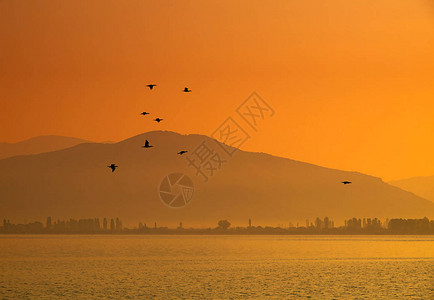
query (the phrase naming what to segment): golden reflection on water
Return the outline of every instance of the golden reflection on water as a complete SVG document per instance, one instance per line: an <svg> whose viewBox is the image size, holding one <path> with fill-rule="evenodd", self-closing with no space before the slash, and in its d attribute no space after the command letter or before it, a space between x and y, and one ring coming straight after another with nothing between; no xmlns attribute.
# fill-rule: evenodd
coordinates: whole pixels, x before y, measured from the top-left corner
<svg viewBox="0 0 434 300"><path fill-rule="evenodd" d="M14 236L2 235L0 239L0 295L6 298L59 298L119 297L132 298L261 298L265 297L280 298L359 298L394 299L413 298L434 299L434 236L186 236L68 235L20 235Z"/></svg>

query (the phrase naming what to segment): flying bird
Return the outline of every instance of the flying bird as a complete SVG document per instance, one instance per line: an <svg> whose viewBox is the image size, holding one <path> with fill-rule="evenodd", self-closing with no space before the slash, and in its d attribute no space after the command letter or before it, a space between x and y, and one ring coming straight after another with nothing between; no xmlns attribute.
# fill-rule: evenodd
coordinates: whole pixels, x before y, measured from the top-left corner
<svg viewBox="0 0 434 300"><path fill-rule="evenodd" d="M158 123L162 121L164 119L157 118L153 120L157 122L158 122Z"/></svg>
<svg viewBox="0 0 434 300"><path fill-rule="evenodd" d="M150 145L148 140L145 140L145 145L141 147L146 148L147 148L154 147Z"/></svg>
<svg viewBox="0 0 434 300"><path fill-rule="evenodd" d="M154 89L152 88L156 86L156 84L149 84L145 86L148 87L149 87L150 90Z"/></svg>
<svg viewBox="0 0 434 300"><path fill-rule="evenodd" d="M189 151L183 150L179 152L176 154L182 155L188 152Z"/></svg>
<svg viewBox="0 0 434 300"><path fill-rule="evenodd" d="M146 116L146 115L151 113L146 112L142 112L141 115Z"/></svg>
<svg viewBox="0 0 434 300"><path fill-rule="evenodd" d="M351 184L353 182L347 181L344 181L340 183L343 183L345 186L347 184Z"/></svg>
<svg viewBox="0 0 434 300"><path fill-rule="evenodd" d="M191 90L186 87L185 87L183 91L184 92L193 92Z"/></svg>
<svg viewBox="0 0 434 300"><path fill-rule="evenodd" d="M114 172L117 167L118 169L118 166L114 164L112 164L106 167L111 168L112 172Z"/></svg>

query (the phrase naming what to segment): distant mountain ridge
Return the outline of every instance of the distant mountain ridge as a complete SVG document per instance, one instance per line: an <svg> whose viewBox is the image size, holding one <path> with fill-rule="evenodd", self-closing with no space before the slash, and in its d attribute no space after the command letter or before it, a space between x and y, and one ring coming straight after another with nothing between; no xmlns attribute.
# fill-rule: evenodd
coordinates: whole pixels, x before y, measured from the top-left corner
<svg viewBox="0 0 434 300"><path fill-rule="evenodd" d="M390 184L398 187L402 189L413 193L431 201L434 202L434 176L421 176L419 177L414 177L406 179L391 181Z"/></svg>
<svg viewBox="0 0 434 300"><path fill-rule="evenodd" d="M71 147L81 143L88 143L89 141L82 139L71 137L51 135L45 135L28 139L20 142L14 143L0 143L0 159L20 155L37 154L41 153L54 151L62 149Z"/></svg>
<svg viewBox="0 0 434 300"><path fill-rule="evenodd" d="M275 225L298 221L304 224L304 220L327 216L335 220L353 217L402 217L409 218L434 217L434 203L384 182L378 178L359 173L331 169L268 154L237 151L232 158L224 155L216 141L204 135L184 135L167 131L154 131L135 136L114 144L84 143L62 150L34 155L12 157L0 160L0 218L8 218L12 220L43 220L48 216L55 218L119 217L126 223L140 221L149 224L157 222L159 226L175 226L182 221L185 226L211 226L221 219L227 219L233 224L245 224L250 217L254 225ZM194 197L186 207L174 209L167 206L159 199L159 185L166 175L179 172L188 175L194 183ZM206 183L193 167L188 165L187 158L201 142L220 153L225 162ZM154 148L145 149L141 147L146 138ZM113 174L107 166L112 163L119 166ZM176 153L181 150L191 151L181 156ZM342 185L343 180L353 181L348 185Z"/></svg>

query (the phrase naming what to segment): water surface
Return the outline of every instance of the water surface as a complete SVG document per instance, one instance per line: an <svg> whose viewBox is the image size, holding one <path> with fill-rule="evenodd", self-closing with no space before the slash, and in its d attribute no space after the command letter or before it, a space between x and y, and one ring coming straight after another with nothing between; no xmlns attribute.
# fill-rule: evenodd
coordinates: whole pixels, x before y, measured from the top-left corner
<svg viewBox="0 0 434 300"><path fill-rule="evenodd" d="M0 235L0 298L9 299L36 298L41 299L76 298L142 298L169 299L180 298L191 299L258 298L367 299L434 299L434 236L177 236L109 235Z"/></svg>

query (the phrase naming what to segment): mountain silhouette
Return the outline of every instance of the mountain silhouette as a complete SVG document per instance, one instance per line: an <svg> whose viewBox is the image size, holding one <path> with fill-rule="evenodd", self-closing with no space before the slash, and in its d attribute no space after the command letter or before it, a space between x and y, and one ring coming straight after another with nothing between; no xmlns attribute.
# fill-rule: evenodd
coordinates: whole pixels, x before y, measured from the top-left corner
<svg viewBox="0 0 434 300"><path fill-rule="evenodd" d="M406 179L391 181L390 184L398 187L402 189L413 193L424 198L434 202L434 176L422 176L420 177L414 177Z"/></svg>
<svg viewBox="0 0 434 300"><path fill-rule="evenodd" d="M88 143L88 141L81 139L70 137L50 135L40 136L25 140L20 142L14 143L0 143L0 159L18 155L37 154L41 153L54 151L71 147L81 143Z"/></svg>
<svg viewBox="0 0 434 300"><path fill-rule="evenodd" d="M11 157L0 161L0 217L18 221L39 219L43 220L48 216L55 218L120 217L127 223L135 224L140 221L150 224L156 221L163 226L175 226L181 221L187 226L214 226L218 220L227 219L233 224L245 224L250 217L254 224L274 225L297 221L327 216L337 221L352 217L434 217L434 203L384 182L378 178L359 173L337 170L262 153L237 151L232 158L224 155L216 141L203 135L186 135L165 131L151 131L113 144L85 143L62 150L34 155ZM160 182L170 173L184 173L194 181L194 196L185 207L173 209L161 202L158 193ZM200 176L196 176L196 170L188 165L187 159L202 142L219 153L226 162L205 184ZM159 146L152 151L144 151L141 147L146 138ZM107 170L107 162L115 162L123 169L113 174ZM173 149L187 149L191 150L180 158ZM343 178L358 184L344 185L340 182Z"/></svg>

